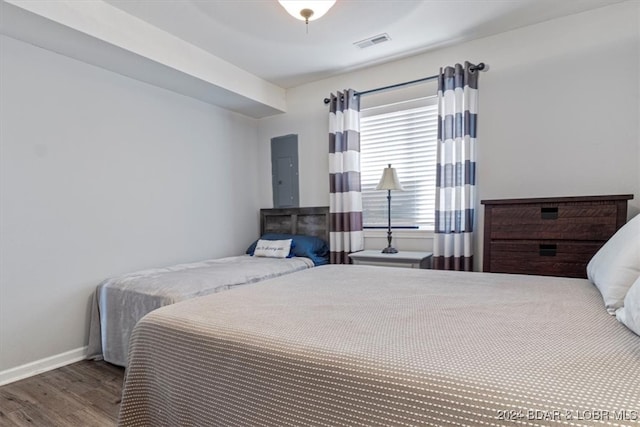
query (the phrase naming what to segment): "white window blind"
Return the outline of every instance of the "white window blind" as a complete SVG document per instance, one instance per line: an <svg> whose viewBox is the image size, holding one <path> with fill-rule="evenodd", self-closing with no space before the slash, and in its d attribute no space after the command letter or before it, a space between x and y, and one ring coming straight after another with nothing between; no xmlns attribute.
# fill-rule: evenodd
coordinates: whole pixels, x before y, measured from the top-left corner
<svg viewBox="0 0 640 427"><path fill-rule="evenodd" d="M434 219L437 127L438 110L435 96L418 100L373 108L363 112L360 125L361 149L361 179L363 203L363 219L365 227L387 227L387 191L375 190L384 169L390 163L396 170L400 181L405 191L392 191L391 217L392 227L404 227L433 229Z"/></svg>

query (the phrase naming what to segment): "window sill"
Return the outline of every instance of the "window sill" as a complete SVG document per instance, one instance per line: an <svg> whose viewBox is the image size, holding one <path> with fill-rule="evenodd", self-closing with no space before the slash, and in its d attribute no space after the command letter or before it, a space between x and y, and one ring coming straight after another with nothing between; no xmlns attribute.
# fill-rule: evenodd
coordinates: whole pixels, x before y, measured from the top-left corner
<svg viewBox="0 0 640 427"><path fill-rule="evenodd" d="M392 229L392 238L409 239L426 239L433 238L434 232L433 230L417 229ZM387 238L387 230L383 229L364 229L364 238Z"/></svg>

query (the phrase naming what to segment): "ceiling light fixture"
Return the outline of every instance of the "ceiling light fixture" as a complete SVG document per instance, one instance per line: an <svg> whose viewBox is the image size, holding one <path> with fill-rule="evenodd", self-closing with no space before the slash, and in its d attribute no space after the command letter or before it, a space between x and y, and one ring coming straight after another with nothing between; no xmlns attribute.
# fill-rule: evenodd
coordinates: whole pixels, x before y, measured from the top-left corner
<svg viewBox="0 0 640 427"><path fill-rule="evenodd" d="M297 19L305 21L308 30L308 22L318 19L327 13L330 8L335 4L336 0L278 0L282 7L291 15Z"/></svg>

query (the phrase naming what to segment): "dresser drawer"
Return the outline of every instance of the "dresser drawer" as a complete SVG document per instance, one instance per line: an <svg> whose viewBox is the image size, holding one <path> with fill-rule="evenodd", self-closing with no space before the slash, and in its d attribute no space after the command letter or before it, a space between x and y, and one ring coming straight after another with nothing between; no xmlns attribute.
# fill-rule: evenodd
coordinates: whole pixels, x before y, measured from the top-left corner
<svg viewBox="0 0 640 427"><path fill-rule="evenodd" d="M532 274L574 277L586 277L586 265L601 246L626 222L627 212L627 201L633 198L631 194L611 195L484 200L480 202L485 205L483 271L491 272Z"/></svg>
<svg viewBox="0 0 640 427"><path fill-rule="evenodd" d="M496 272L547 275L586 278L586 266L590 260L603 243L555 241L496 241L490 243L491 251L490 272Z"/></svg>
<svg viewBox="0 0 640 427"><path fill-rule="evenodd" d="M617 224L616 220L617 206L613 204L575 205L512 205L494 206L491 211L491 230L489 238L493 240L514 239L551 239L574 240L607 240L616 230Z"/></svg>

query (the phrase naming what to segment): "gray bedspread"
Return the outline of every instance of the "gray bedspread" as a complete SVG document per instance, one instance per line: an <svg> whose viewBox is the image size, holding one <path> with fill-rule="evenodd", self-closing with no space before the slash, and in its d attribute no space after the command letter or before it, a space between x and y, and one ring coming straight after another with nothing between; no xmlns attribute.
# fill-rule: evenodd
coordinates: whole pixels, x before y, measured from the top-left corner
<svg viewBox="0 0 640 427"><path fill-rule="evenodd" d="M356 266L323 266L222 293L180 303L154 311L139 322L133 334L119 421L120 426L476 426L640 425L640 338L606 313L600 293L587 280L517 275L448 272Z"/></svg>
<svg viewBox="0 0 640 427"><path fill-rule="evenodd" d="M108 362L126 367L129 338L136 323L146 314L157 308L196 297L218 292L242 285L256 282L312 267L313 263L310 259L299 257L281 259L258 257L244 255L140 271L105 280L97 287L92 308L88 357L94 359L102 358Z"/></svg>

